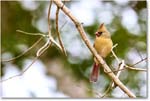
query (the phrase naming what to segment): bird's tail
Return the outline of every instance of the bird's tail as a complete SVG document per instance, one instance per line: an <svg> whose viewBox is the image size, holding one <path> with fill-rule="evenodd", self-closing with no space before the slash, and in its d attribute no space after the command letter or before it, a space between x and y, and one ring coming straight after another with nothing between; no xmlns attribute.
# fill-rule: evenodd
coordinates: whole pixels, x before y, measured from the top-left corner
<svg viewBox="0 0 150 101"><path fill-rule="evenodd" d="M98 80L99 72L99 66L101 65L94 63L93 69L91 74L90 77L90 82L96 82Z"/></svg>

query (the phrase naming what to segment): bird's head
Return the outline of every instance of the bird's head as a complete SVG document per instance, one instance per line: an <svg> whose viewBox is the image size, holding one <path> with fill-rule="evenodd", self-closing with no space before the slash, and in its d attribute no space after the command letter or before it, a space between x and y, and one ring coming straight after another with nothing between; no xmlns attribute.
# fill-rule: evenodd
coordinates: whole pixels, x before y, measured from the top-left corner
<svg viewBox="0 0 150 101"><path fill-rule="evenodd" d="M110 35L105 26L104 23L102 23L96 33L95 32L96 37L102 37L100 36L105 37L110 37Z"/></svg>

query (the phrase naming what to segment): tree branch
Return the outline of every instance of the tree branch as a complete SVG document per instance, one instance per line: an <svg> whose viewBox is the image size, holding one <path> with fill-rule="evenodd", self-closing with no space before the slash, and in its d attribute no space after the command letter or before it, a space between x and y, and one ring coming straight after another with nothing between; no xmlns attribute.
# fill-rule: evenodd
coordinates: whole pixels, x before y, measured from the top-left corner
<svg viewBox="0 0 150 101"><path fill-rule="evenodd" d="M118 57L117 57L113 50L118 44L115 44L115 46L114 44L111 50L111 51L113 55L116 59L119 65L120 61Z"/></svg>
<svg viewBox="0 0 150 101"><path fill-rule="evenodd" d="M105 70L108 72L110 72L112 73L108 73L108 74L113 81L125 92L128 96L132 98L136 98L136 96L122 83L115 75L111 70L107 64L106 63L101 56L98 55L96 51L92 46L88 39L84 30L81 23L74 17L70 11L62 2L58 0L54 0L53 2L60 8L61 8L62 11L72 20L81 36L83 40L91 52L96 58L102 66L104 69Z"/></svg>
<svg viewBox="0 0 150 101"><path fill-rule="evenodd" d="M48 11L48 35L50 42L51 42L58 48L63 52L63 50L61 46L55 41L51 34L51 30L50 17L51 12L52 0L50 0L50 3Z"/></svg>
<svg viewBox="0 0 150 101"><path fill-rule="evenodd" d="M57 5L56 16L56 32L58 37L59 43L65 56L67 56L67 54L62 41L61 38L59 30L58 22L59 14L59 7Z"/></svg>
<svg viewBox="0 0 150 101"><path fill-rule="evenodd" d="M132 65L129 67L132 67L148 59L147 58L147 57L143 59Z"/></svg>
<svg viewBox="0 0 150 101"><path fill-rule="evenodd" d="M19 58L25 54L38 44L43 38L42 36L41 38L40 38L30 47L25 51L19 55L13 58L7 60L3 60L2 58L1 62L9 62Z"/></svg>
<svg viewBox="0 0 150 101"><path fill-rule="evenodd" d="M119 64L118 70L123 69L125 65L124 60L123 61L122 59L121 64ZM121 71L117 71L116 76L118 79L121 73ZM115 87L115 83L113 81L112 86L112 88Z"/></svg>
<svg viewBox="0 0 150 101"><path fill-rule="evenodd" d="M37 56L36 59L35 57L31 64L20 73L16 75L10 77L6 79L0 81L1 82L7 81L14 78L21 76L31 67L33 63L35 63L38 58Z"/></svg>

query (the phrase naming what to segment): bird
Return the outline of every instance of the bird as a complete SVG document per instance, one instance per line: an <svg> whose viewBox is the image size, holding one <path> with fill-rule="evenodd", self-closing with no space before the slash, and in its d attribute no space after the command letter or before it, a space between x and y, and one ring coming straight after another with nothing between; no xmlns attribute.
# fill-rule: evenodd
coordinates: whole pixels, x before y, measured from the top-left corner
<svg viewBox="0 0 150 101"><path fill-rule="evenodd" d="M94 47L99 55L104 59L106 58L111 51L113 44L112 39L111 41L111 36L109 32L105 26L103 22L99 27L95 34L96 38L95 39L93 47ZM101 66L101 65L95 57L94 58L94 63L92 71L90 77L90 82L97 82L99 75L99 71L101 70L99 70Z"/></svg>

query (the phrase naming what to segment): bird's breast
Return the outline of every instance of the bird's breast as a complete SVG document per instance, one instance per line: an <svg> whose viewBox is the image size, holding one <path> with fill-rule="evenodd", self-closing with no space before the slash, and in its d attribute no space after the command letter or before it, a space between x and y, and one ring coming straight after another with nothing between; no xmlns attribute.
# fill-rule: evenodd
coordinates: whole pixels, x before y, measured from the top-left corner
<svg viewBox="0 0 150 101"><path fill-rule="evenodd" d="M111 38L97 37L94 43L94 46L96 50L101 56L105 58L110 52L113 45Z"/></svg>

